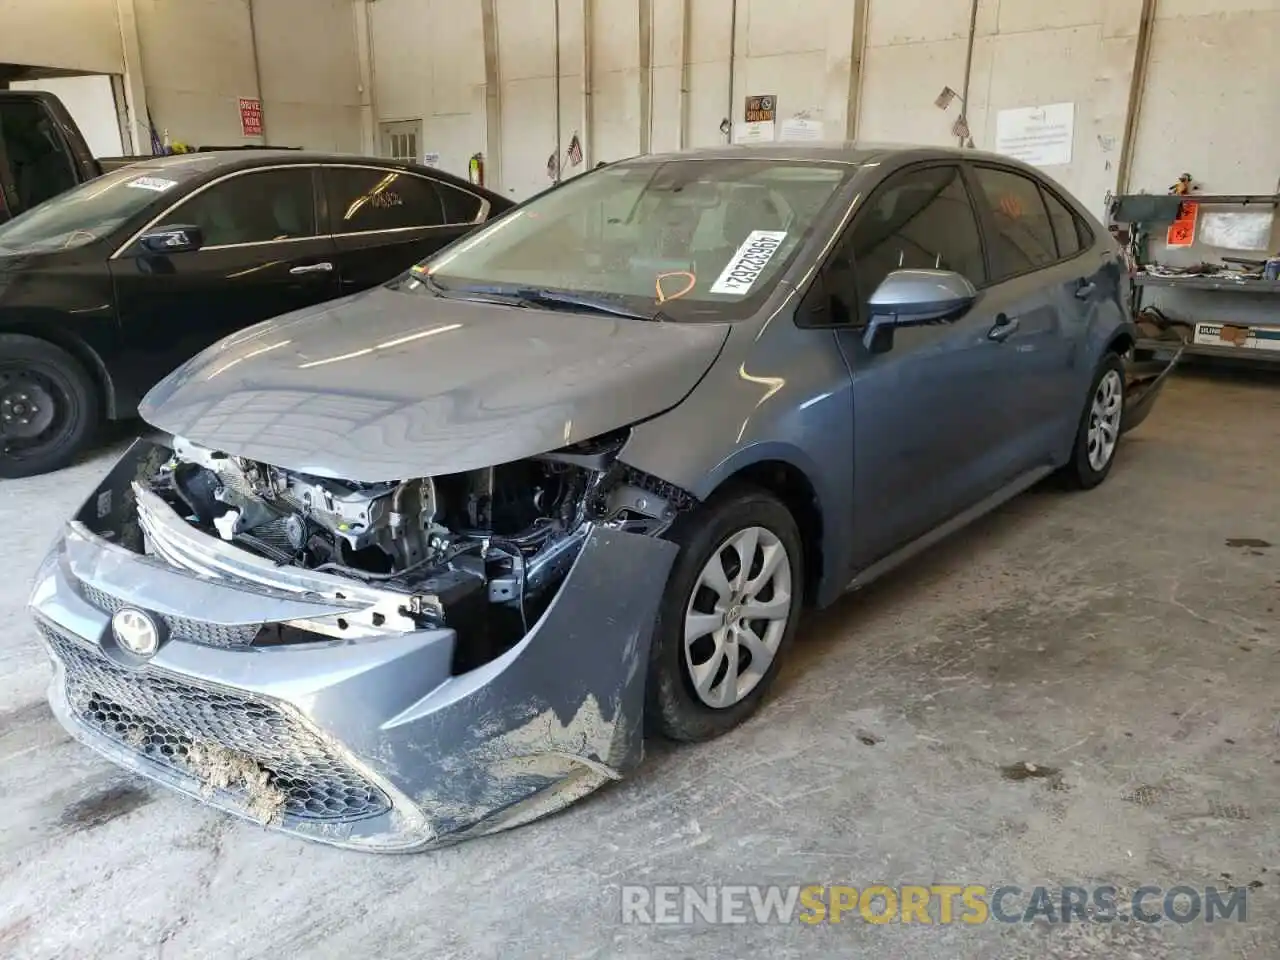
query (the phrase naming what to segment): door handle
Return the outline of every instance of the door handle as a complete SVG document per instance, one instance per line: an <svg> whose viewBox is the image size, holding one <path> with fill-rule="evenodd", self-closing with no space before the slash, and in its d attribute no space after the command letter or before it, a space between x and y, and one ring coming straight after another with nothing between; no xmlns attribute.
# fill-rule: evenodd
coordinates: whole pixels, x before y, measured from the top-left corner
<svg viewBox="0 0 1280 960"><path fill-rule="evenodd" d="M1097 284L1091 281L1082 281L1078 286L1075 292L1075 298L1083 300L1087 299L1095 293L1097 289Z"/></svg>
<svg viewBox="0 0 1280 960"><path fill-rule="evenodd" d="M1020 328L1020 320L1016 317L1011 317L1006 314L1002 313L997 315L995 323L989 331L987 335L990 340L1001 343Z"/></svg>
<svg viewBox="0 0 1280 960"><path fill-rule="evenodd" d="M322 262L313 264L296 266L290 269L290 274L295 276L316 273L325 273L333 271L333 264L329 262Z"/></svg>

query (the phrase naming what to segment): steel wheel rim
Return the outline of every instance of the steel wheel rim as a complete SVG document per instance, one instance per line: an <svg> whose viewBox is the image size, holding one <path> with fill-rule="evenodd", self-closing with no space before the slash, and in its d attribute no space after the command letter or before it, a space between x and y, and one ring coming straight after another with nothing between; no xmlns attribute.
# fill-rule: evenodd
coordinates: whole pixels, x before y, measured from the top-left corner
<svg viewBox="0 0 1280 960"><path fill-rule="evenodd" d="M790 619L792 602L792 581L790 557L781 539L766 527L754 526L733 533L711 554L695 582L686 607L683 646L686 669L696 696L703 704L716 709L729 709L750 695L772 665Z"/></svg>
<svg viewBox="0 0 1280 960"><path fill-rule="evenodd" d="M1099 382L1091 403L1089 428L1087 438L1089 464L1094 471L1100 471L1106 467L1114 454L1118 441L1123 399L1123 392L1120 374L1114 370L1108 370Z"/></svg>
<svg viewBox="0 0 1280 960"><path fill-rule="evenodd" d="M57 378L38 367L19 361L15 362L0 362L0 456L19 458L41 453L44 449L61 441L71 432L74 404L72 398Z"/></svg>

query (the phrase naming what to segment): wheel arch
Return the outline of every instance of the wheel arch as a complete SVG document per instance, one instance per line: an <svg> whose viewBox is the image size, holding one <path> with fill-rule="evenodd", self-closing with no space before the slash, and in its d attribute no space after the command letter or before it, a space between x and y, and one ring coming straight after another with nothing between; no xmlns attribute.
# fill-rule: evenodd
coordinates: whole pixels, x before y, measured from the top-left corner
<svg viewBox="0 0 1280 960"><path fill-rule="evenodd" d="M824 603L829 592L826 588L826 578L833 569L827 548L835 539L830 534L829 497L824 496L822 485L813 479L819 475L815 467L802 452L784 445L760 444L739 451L716 469L701 497L705 499L729 484L748 484L769 492L787 507L799 527L804 553L805 577L805 603L812 606Z"/></svg>
<svg viewBox="0 0 1280 960"><path fill-rule="evenodd" d="M1124 357L1136 344L1136 340L1132 332L1123 328L1113 333L1107 344L1106 351Z"/></svg>
<svg viewBox="0 0 1280 960"><path fill-rule="evenodd" d="M12 317L0 315L0 334L19 334L43 340L66 351L84 366L92 378L102 404L103 411L107 419L117 419L119 415L117 408L116 385L107 366L97 351L78 335L57 323L54 318L36 316Z"/></svg>

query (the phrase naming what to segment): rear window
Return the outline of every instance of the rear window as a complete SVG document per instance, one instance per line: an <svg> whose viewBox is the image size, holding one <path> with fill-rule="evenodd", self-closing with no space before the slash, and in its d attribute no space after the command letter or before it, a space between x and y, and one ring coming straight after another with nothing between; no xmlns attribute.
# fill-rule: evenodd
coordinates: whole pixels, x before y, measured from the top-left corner
<svg viewBox="0 0 1280 960"><path fill-rule="evenodd" d="M78 178L70 156L45 108L33 98L0 99L0 210L10 208L17 212L25 211L76 186ZM3 194L8 194L7 204Z"/></svg>
<svg viewBox="0 0 1280 960"><path fill-rule="evenodd" d="M1043 194L1056 240L1059 256L1064 259L1079 253L1083 246L1080 227L1077 217L1066 205L1046 189Z"/></svg>
<svg viewBox="0 0 1280 960"><path fill-rule="evenodd" d="M353 167L325 167L323 173L328 202L332 232L339 234L386 231L439 226L445 222L444 208L434 182L422 177L394 170Z"/></svg>

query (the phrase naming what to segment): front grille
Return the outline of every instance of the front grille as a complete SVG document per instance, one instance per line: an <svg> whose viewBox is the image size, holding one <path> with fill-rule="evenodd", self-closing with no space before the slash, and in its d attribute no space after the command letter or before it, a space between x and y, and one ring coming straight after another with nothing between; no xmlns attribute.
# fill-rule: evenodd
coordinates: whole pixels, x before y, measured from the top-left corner
<svg viewBox="0 0 1280 960"><path fill-rule="evenodd" d="M307 820L355 820L386 813L391 807L384 793L347 765L327 745L301 723L270 704L237 691L186 681L149 666L134 670L119 666L101 654L41 622L37 625L64 669L68 705L78 722L153 761L212 786L228 789L246 808L264 820L286 815ZM211 772L210 756L223 767ZM234 760L232 775L228 778L226 764Z"/></svg>
<svg viewBox="0 0 1280 960"><path fill-rule="evenodd" d="M259 632L261 625L225 625L183 617L163 616L169 635L208 646L225 648L251 645ZM122 607L128 605L128 601L82 581L79 585L81 593L89 603L108 614L113 614Z"/></svg>

